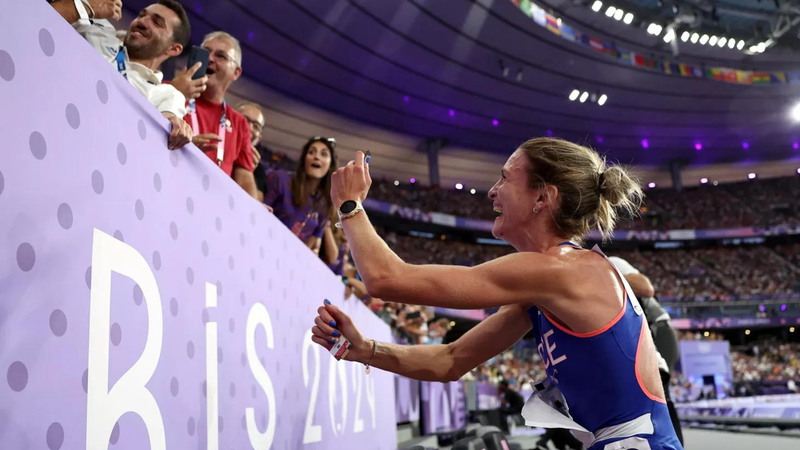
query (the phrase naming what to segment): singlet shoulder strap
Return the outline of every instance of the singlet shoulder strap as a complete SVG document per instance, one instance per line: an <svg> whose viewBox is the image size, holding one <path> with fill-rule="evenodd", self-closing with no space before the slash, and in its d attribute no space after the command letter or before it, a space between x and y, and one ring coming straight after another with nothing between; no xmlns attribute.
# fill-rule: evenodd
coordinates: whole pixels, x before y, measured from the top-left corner
<svg viewBox="0 0 800 450"><path fill-rule="evenodd" d="M616 266L611 262L597 244L590 250L600 255L601 255L614 270L620 279L628 299L637 315L643 315L643 310L630 285L627 280Z"/></svg>

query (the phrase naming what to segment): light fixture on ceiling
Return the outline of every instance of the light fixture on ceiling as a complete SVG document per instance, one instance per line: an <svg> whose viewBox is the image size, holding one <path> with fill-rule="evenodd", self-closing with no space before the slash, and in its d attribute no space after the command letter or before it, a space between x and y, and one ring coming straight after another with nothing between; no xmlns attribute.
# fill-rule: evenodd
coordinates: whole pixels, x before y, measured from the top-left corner
<svg viewBox="0 0 800 450"><path fill-rule="evenodd" d="M656 187L657 186L656 183L652 182L650 182L649 184L648 182L648 187L651 188L651 189Z"/></svg>
<svg viewBox="0 0 800 450"><path fill-rule="evenodd" d="M624 15L623 21L625 24L630 25L632 22L634 18L634 15L630 12Z"/></svg>
<svg viewBox="0 0 800 450"><path fill-rule="evenodd" d="M698 33L694 32L696 33L692 33L690 40L693 44L698 42L699 37L700 37Z"/></svg>
<svg viewBox="0 0 800 450"><path fill-rule="evenodd" d="M712 35L709 40L708 43L710 46L713 46L717 44L718 40L719 40L717 36L713 35Z"/></svg>
<svg viewBox="0 0 800 450"><path fill-rule="evenodd" d="M656 23L652 23L648 26L647 31L648 33L656 36L660 34L663 28L662 26Z"/></svg>
<svg viewBox="0 0 800 450"><path fill-rule="evenodd" d="M617 8L613 6L609 6L605 13L606 16L610 18L611 17L614 15L617 10Z"/></svg>
<svg viewBox="0 0 800 450"><path fill-rule="evenodd" d="M599 98L597 102L599 106L603 106L606 102L608 98L606 94L602 94Z"/></svg>
<svg viewBox="0 0 800 450"><path fill-rule="evenodd" d="M709 180L708 179L708 178L703 177L705 178L701 178L700 181L701 184L707 184Z"/></svg>
<svg viewBox="0 0 800 450"><path fill-rule="evenodd" d="M766 42L762 42L758 44L757 47L759 53L763 53L766 49Z"/></svg>
<svg viewBox="0 0 800 450"><path fill-rule="evenodd" d="M455 185L455 189L459 190L463 189L463 184L461 183L456 183Z"/></svg>
<svg viewBox="0 0 800 450"><path fill-rule="evenodd" d="M709 36L707 34L703 34L699 41L699 42L701 45L705 45L708 41L709 40Z"/></svg>
<svg viewBox="0 0 800 450"><path fill-rule="evenodd" d="M602 1L598 0L596 0L593 4L591 8L593 11L597 12L601 9L603 5Z"/></svg>
<svg viewBox="0 0 800 450"><path fill-rule="evenodd" d="M669 43L674 40L676 35L675 34L674 30L670 27L665 34L663 38L663 39L665 43Z"/></svg>
<svg viewBox="0 0 800 450"><path fill-rule="evenodd" d="M689 39L691 35L692 34L688 31L684 31L681 36L681 41L683 42L687 42Z"/></svg>
<svg viewBox="0 0 800 450"><path fill-rule="evenodd" d="M752 180L756 178L757 177L756 173L749 173L748 175L748 179Z"/></svg>
<svg viewBox="0 0 800 450"><path fill-rule="evenodd" d="M580 103L584 103L587 99L589 95L589 93L585 91L581 94L581 95L579 99Z"/></svg>
<svg viewBox="0 0 800 450"><path fill-rule="evenodd" d="M742 50L743 49L745 45L745 41L744 40L740 40L736 46L736 47L738 50Z"/></svg>
<svg viewBox="0 0 800 450"><path fill-rule="evenodd" d="M575 89L570 93L569 98L569 100L572 101L576 100L580 95L580 91L576 89Z"/></svg>
<svg viewBox="0 0 800 450"><path fill-rule="evenodd" d="M474 195L475 193L476 195L476 188L475 190L474 188L470 190L470 193Z"/></svg>
<svg viewBox="0 0 800 450"><path fill-rule="evenodd" d="M618 21L622 19L624 15L624 11L621 9L617 9L613 17L614 17L614 19Z"/></svg>
<svg viewBox="0 0 800 450"><path fill-rule="evenodd" d="M800 102L799 102L794 106L792 107L791 112L791 116L794 121L799 122L800 122Z"/></svg>
<svg viewBox="0 0 800 450"><path fill-rule="evenodd" d="M725 37L721 37L718 42L718 46L722 48L726 45L727 41L727 38Z"/></svg>
<svg viewBox="0 0 800 450"><path fill-rule="evenodd" d="M728 47L729 49L733 49L736 45L736 40L732 38L728 41Z"/></svg>

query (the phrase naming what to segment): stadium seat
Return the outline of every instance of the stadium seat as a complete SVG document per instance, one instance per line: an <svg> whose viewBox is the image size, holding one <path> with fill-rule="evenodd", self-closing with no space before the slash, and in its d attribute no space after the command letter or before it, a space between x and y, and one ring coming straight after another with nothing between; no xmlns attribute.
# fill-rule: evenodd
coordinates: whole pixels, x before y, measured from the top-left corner
<svg viewBox="0 0 800 450"><path fill-rule="evenodd" d="M499 431L489 431L481 436L483 440L486 445L487 450L508 450L508 442L505 435Z"/></svg>
<svg viewBox="0 0 800 450"><path fill-rule="evenodd" d="M485 442L481 438L477 437L467 437L456 442L452 449L453 450L489 450Z"/></svg>

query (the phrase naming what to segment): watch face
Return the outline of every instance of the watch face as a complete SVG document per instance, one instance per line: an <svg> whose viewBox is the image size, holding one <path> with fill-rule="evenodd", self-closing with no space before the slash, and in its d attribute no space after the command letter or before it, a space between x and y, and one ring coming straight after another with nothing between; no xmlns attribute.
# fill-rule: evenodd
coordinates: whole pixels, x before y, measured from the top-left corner
<svg viewBox="0 0 800 450"><path fill-rule="evenodd" d="M351 212L356 209L357 205L356 201L348 200L343 203L340 207L340 212L343 214L347 214Z"/></svg>

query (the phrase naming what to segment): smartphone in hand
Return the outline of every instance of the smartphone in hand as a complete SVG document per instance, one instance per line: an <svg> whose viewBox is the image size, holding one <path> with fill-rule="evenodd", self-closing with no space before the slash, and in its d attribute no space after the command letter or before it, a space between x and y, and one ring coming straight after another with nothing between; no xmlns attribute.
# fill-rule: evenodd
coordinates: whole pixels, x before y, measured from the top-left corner
<svg viewBox="0 0 800 450"><path fill-rule="evenodd" d="M193 74L192 78L193 80L198 79L206 75L209 59L209 51L201 47L193 46L190 50L189 59L187 67L193 67L197 62L201 62L201 67Z"/></svg>

